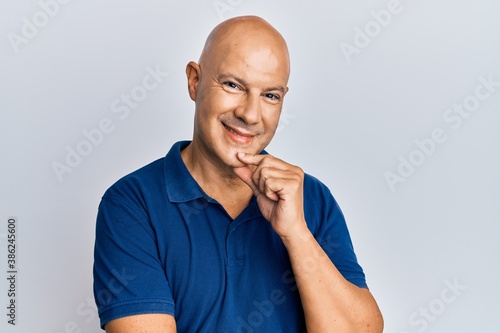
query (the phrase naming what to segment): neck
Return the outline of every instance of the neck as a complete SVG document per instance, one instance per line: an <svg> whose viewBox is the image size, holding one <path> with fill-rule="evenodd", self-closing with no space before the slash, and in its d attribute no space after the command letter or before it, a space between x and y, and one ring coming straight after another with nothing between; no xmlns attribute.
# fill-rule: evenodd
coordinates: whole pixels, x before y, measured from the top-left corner
<svg viewBox="0 0 500 333"><path fill-rule="evenodd" d="M197 148L195 144L192 143L181 151L181 156L188 170L194 179L207 195L216 200L225 208L229 215L235 218L248 204L252 196L252 191L233 171L233 167L225 165L221 166L215 164L209 159Z"/></svg>

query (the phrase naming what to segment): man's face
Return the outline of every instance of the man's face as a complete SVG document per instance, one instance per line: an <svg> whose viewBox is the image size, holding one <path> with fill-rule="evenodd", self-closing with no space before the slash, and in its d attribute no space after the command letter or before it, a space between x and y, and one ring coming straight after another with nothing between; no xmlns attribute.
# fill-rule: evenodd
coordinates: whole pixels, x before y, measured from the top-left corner
<svg viewBox="0 0 500 333"><path fill-rule="evenodd" d="M282 59L283 55L267 46L254 47L247 44L232 47L229 52L220 55L213 61L201 64L201 73L195 98L196 106L194 136L194 140L205 157L214 164L221 167L228 166L243 166L236 157L237 152L256 154L262 151L270 142L276 130L278 123L284 97L287 91L288 69L288 63Z"/></svg>

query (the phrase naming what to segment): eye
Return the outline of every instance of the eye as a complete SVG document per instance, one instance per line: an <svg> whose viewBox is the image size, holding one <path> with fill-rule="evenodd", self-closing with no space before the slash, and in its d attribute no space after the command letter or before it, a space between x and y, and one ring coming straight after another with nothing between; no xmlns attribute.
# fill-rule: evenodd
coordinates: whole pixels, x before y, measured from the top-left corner
<svg viewBox="0 0 500 333"><path fill-rule="evenodd" d="M278 101L280 100L280 96L275 94L267 93L269 94L265 94L265 97L269 98L269 99L274 101Z"/></svg>
<svg viewBox="0 0 500 333"><path fill-rule="evenodd" d="M224 82L222 83L232 89L238 89L239 87L238 85L233 82L229 81Z"/></svg>

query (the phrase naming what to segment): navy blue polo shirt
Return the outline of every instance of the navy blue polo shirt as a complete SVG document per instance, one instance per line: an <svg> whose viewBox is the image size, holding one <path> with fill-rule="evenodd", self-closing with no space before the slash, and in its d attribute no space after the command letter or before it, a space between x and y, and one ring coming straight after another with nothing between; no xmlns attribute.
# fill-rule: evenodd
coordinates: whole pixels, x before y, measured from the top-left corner
<svg viewBox="0 0 500 333"><path fill-rule="evenodd" d="M150 313L174 314L178 332L297 332L305 325L303 313L287 252L281 240L261 214L254 196L246 208L236 219L232 219L218 202L209 197L194 180L182 160L180 153L189 141L175 143L166 156L122 178L106 191L100 204L97 219L94 264L94 293L102 327L111 320L126 316ZM344 277L359 287L366 287L365 276L357 261L343 215L327 187L307 173L304 182L304 209L308 227Z"/></svg>

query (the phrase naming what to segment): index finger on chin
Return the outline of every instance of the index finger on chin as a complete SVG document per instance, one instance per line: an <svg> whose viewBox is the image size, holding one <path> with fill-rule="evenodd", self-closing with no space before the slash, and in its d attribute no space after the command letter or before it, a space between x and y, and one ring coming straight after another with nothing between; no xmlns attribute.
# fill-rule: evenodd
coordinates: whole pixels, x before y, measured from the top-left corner
<svg viewBox="0 0 500 333"><path fill-rule="evenodd" d="M267 155L263 154L254 155L241 152L239 152L238 154L237 152L237 157L241 162L246 164L249 165L253 165L258 166L261 162Z"/></svg>

